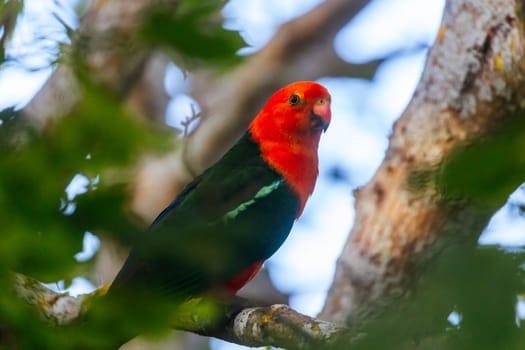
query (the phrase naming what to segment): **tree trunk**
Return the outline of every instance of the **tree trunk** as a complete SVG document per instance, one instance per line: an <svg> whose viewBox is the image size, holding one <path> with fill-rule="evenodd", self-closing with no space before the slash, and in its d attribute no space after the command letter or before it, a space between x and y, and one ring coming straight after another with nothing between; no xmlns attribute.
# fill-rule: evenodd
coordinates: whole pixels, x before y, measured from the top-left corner
<svg viewBox="0 0 525 350"><path fill-rule="evenodd" d="M466 143L488 136L507 120L516 116L523 107L524 88L523 31L522 2L510 0L449 0L446 5L444 16L437 38L428 56L425 68L418 86L407 108L395 124L384 160L368 184L355 192L356 202L355 222L337 264L335 277L321 315L323 319L360 325L411 289L427 263L432 263L441 249L453 242L475 242L490 218L503 202L481 204L467 199L452 201L448 200L438 187L436 176L451 153ZM479 176L474 168L471 177ZM469 244L465 249L472 249L473 244Z"/></svg>

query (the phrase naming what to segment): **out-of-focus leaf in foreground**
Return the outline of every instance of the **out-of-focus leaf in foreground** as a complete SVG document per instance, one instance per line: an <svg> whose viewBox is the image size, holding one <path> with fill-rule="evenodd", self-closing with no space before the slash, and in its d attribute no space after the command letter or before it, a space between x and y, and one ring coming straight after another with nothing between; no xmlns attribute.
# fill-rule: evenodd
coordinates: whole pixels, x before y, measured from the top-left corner
<svg viewBox="0 0 525 350"><path fill-rule="evenodd" d="M23 8L24 2L21 0L6 0L4 1L0 1L0 66L6 58L5 51L5 47L6 43L10 38L15 29L18 17Z"/></svg>
<svg viewBox="0 0 525 350"><path fill-rule="evenodd" d="M0 204L0 278L7 278L8 271L20 272L46 282L67 279L77 276L81 266L73 256L82 249L82 240L86 230L98 234L109 234L128 241L143 231L126 208L131 169L139 157L146 152L160 152L168 148L171 137L166 133L127 114L120 100L102 87L86 82L83 86L83 99L70 114L56 120L56 124L40 133L34 132L23 123L21 117L12 109L4 111L0 128ZM85 337L84 331L72 332L67 328L53 330L37 313L18 299L9 288L3 288L0 294L0 322L16 340L24 342L16 345L22 348L76 348ZM67 187L78 174L89 180L85 188L74 195L66 192ZM23 135L21 143L16 141L16 135ZM114 310L108 309L109 315Z"/></svg>
<svg viewBox="0 0 525 350"><path fill-rule="evenodd" d="M439 177L439 186L445 198L453 198L460 197L470 199L480 203L501 205L511 192L525 181L525 122L519 116L511 121L504 127L489 138L468 145L455 152L444 166Z"/></svg>
<svg viewBox="0 0 525 350"><path fill-rule="evenodd" d="M195 61L196 59L204 62L225 63L234 62L239 59L235 52L247 45L238 32L224 29L222 25L222 18L219 11L225 2L216 0L198 1L185 0L174 10L168 9L161 6L149 13L146 17L142 30L144 41L150 44L160 44L172 49L183 57Z"/></svg>
<svg viewBox="0 0 525 350"><path fill-rule="evenodd" d="M522 349L525 345L525 333L522 329L524 321L517 319L516 308L517 301L525 286L523 267L525 260L525 251L508 252L494 247L482 247L472 250L465 250L464 247L456 246L445 251L438 264L429 267L419 282L415 292L396 304L362 329L361 335L351 343L346 341L338 345L335 349L344 349L349 348L353 350L368 349L448 349L452 350L469 349ZM449 322L450 314L455 315Z"/></svg>
<svg viewBox="0 0 525 350"><path fill-rule="evenodd" d="M85 231L112 233L125 236L138 230L124 207L128 189L124 186L128 181L126 167L132 164L143 152L154 149L160 150L168 144L166 135L155 130L127 115L120 105L119 101L101 89L91 86L85 89L85 98L70 115L60 119L54 127L39 134L27 132L28 140L21 145L3 142L0 158L0 230L3 243L0 247L0 265L4 268L27 274L45 281L66 278L76 262L72 256L82 249L81 242ZM82 174L88 178L96 180L86 191L72 199L67 198L66 187L77 174ZM3 124L0 128L17 129Z"/></svg>

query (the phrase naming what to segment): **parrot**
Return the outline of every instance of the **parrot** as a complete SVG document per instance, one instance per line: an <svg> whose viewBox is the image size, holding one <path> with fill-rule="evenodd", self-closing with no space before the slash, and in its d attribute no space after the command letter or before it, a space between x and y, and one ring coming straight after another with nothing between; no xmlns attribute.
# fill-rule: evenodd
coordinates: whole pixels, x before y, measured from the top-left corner
<svg viewBox="0 0 525 350"><path fill-rule="evenodd" d="M254 277L265 261L274 254L287 238L294 222L302 213L307 200L313 191L318 173L318 146L321 135L327 128L331 120L331 97L327 89L317 82L294 82L283 87L274 93L249 125L248 130L224 156L183 188L171 203L155 219L145 234L138 239L111 285L108 293L135 293L139 291L154 291L163 295L184 298L194 297L213 290L220 290L233 295Z"/></svg>

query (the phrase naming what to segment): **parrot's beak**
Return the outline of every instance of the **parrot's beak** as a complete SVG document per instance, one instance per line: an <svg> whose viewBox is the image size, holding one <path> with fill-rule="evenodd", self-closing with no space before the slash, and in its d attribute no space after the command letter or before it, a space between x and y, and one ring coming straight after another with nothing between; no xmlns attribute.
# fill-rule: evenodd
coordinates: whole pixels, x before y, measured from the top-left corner
<svg viewBox="0 0 525 350"><path fill-rule="evenodd" d="M329 124L325 122L321 116L315 114L311 114L310 118L313 129L322 129L324 133L327 129L329 125Z"/></svg>
<svg viewBox="0 0 525 350"><path fill-rule="evenodd" d="M322 98L315 102L312 112L311 118L314 128L321 128L325 133L330 123L331 119L331 115L330 100L325 98Z"/></svg>

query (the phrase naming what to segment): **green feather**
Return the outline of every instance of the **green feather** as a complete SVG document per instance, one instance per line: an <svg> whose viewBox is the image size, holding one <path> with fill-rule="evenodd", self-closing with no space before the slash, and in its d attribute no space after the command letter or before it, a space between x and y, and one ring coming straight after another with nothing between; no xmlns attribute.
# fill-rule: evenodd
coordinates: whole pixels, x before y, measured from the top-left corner
<svg viewBox="0 0 525 350"><path fill-rule="evenodd" d="M266 197L280 186L282 186L284 182L281 180L277 180L271 184L263 187L257 192L254 198L250 200L240 204L238 207L233 210L226 213L225 218L227 220L231 219L235 219L240 213L248 209L252 205L257 201L255 200Z"/></svg>

